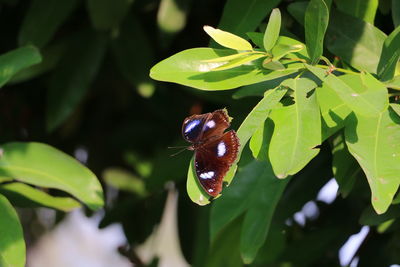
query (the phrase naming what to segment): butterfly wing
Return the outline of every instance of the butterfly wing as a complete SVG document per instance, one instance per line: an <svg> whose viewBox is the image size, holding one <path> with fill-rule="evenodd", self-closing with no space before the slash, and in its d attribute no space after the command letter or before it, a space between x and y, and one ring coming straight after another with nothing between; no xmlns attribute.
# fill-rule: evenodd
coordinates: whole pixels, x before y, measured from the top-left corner
<svg viewBox="0 0 400 267"><path fill-rule="evenodd" d="M225 130L230 126L230 121L226 111L221 109L222 110L217 110L211 113L204 125L202 132L201 140L205 141L210 138L215 136L219 137L223 135Z"/></svg>
<svg viewBox="0 0 400 267"><path fill-rule="evenodd" d="M220 137L215 139L200 146L196 149L195 156L195 168L197 177L204 190L211 196L216 197L222 190L223 179L229 168L237 158L239 146L239 141L234 130L232 130L227 132Z"/></svg>
<svg viewBox="0 0 400 267"><path fill-rule="evenodd" d="M203 129L205 125L205 124L211 115L213 113L208 113L204 114L198 115L193 115L191 116L186 118L183 123L182 130L182 134L185 140L192 143L197 143L200 139L203 133Z"/></svg>

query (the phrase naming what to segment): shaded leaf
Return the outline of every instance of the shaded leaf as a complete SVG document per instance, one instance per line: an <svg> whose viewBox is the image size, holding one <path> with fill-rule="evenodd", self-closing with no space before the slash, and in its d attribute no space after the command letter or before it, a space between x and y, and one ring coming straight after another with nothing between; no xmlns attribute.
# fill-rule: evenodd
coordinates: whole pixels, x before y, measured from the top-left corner
<svg viewBox="0 0 400 267"><path fill-rule="evenodd" d="M400 24L400 2L398 1L392 1L392 6L391 10L392 14L393 23L396 29Z"/></svg>
<svg viewBox="0 0 400 267"><path fill-rule="evenodd" d="M336 4L339 10L350 15L361 19L369 23L374 24L374 21L375 17L378 7L378 0L355 0L351 1L341 0L337 0Z"/></svg>
<svg viewBox="0 0 400 267"><path fill-rule="evenodd" d="M326 45L329 51L339 57L352 66L359 70L364 70L372 73L376 73L381 53L382 47L386 37L385 34L373 25L338 11L332 10L331 18L326 37Z"/></svg>
<svg viewBox="0 0 400 267"><path fill-rule="evenodd" d="M86 204L90 209L99 209L103 204L103 194L101 186L95 175L87 168L71 157L52 147L41 143L23 143L15 142L2 145L3 154L0 160L0 176L12 177L13 179L42 187L59 189L71 194Z"/></svg>
<svg viewBox="0 0 400 267"><path fill-rule="evenodd" d="M106 46L106 40L99 35L91 31L83 31L75 38L73 43L69 45L69 48L60 62L60 66L51 78L49 85L47 99L47 130L51 131L58 127L67 119L84 97L92 82L102 61Z"/></svg>
<svg viewBox="0 0 400 267"><path fill-rule="evenodd" d="M333 141L333 146L332 151L333 157L332 164L332 168L334 176L339 186L339 190L341 194L344 198L348 196L353 187L355 183L357 178L361 172L361 170L355 159L351 155L348 151L343 137L340 133Z"/></svg>
<svg viewBox="0 0 400 267"><path fill-rule="evenodd" d="M39 52L35 47L31 46L25 46L8 52L4 54L0 55L0 88L5 84L16 74L20 71L33 65L38 63L42 60L41 56Z"/></svg>
<svg viewBox="0 0 400 267"><path fill-rule="evenodd" d="M244 38L246 32L254 31L258 27L260 23L273 8L279 4L280 0L272 0L268 1L260 0L251 0L247 1L237 0L228 0L225 5L221 19L219 23L218 27L225 30L236 34Z"/></svg>
<svg viewBox="0 0 400 267"><path fill-rule="evenodd" d="M281 25L281 14L278 8L276 8L272 10L264 35L263 40L263 45L265 50L270 52L275 45L278 39L280 31Z"/></svg>
<svg viewBox="0 0 400 267"><path fill-rule="evenodd" d="M0 185L0 193L7 197L14 205L21 207L39 207L43 206L45 207L57 209L63 211L70 211L77 208L81 206L79 202L69 197L56 197L48 194L43 191L22 183L10 183L8 184Z"/></svg>
<svg viewBox="0 0 400 267"><path fill-rule="evenodd" d="M396 67L399 61L400 55L400 27L397 27L386 39L384 43L379 63L378 68L378 75L382 81L387 81L393 79L395 73Z"/></svg>
<svg viewBox="0 0 400 267"><path fill-rule="evenodd" d="M252 46L249 42L242 38L229 32L218 29L216 29L210 26L204 26L203 28L205 32L219 44L222 46L233 49L238 50L253 50Z"/></svg>
<svg viewBox="0 0 400 267"><path fill-rule="evenodd" d="M106 0L87 0L87 7L89 14L91 20L94 27L99 30L109 30L114 28L118 26L125 16L129 10L129 8L133 1L131 0L116 0L112 1Z"/></svg>
<svg viewBox="0 0 400 267"><path fill-rule="evenodd" d="M381 214L385 212L391 203L400 183L400 178L398 174L400 170L399 158L400 156L400 144L398 141L400 137L400 117L390 108L375 117L366 117L360 114L353 114L349 116L346 124L345 133L346 143L350 152L359 163L367 177L368 182L371 189L371 201L376 213Z"/></svg>
<svg viewBox="0 0 400 267"><path fill-rule="evenodd" d="M311 64L316 64L319 60L322 55L323 51L323 42L329 19L329 11L327 6L323 0L311 0L308 5L306 10L305 17L305 37L307 50L310 57Z"/></svg>
<svg viewBox="0 0 400 267"><path fill-rule="evenodd" d="M264 60L263 65L264 68L271 70L276 70L276 71L280 70L284 70L285 68L285 67L281 62L277 61L275 61L268 59L269 60Z"/></svg>
<svg viewBox="0 0 400 267"><path fill-rule="evenodd" d="M31 3L27 13L24 18L18 36L18 41L20 45L33 44L40 48L44 47L53 37L58 29L66 20L78 5L79 1L75 0L60 0L56 1L52 0L33 0Z"/></svg>
<svg viewBox="0 0 400 267"><path fill-rule="evenodd" d="M0 212L1 216L0 225L0 266L9 267L25 267L25 244L23 236L23 231L18 216L16 212L7 199L2 195L0 195Z"/></svg>
<svg viewBox="0 0 400 267"><path fill-rule="evenodd" d="M368 206L368 207L364 209L359 220L360 224L365 225L378 225L392 219L399 218L400 216L400 205L392 205L384 214L378 215L376 213L372 206Z"/></svg>
<svg viewBox="0 0 400 267"><path fill-rule="evenodd" d="M387 89L369 73L349 74L338 77L332 74L327 74L325 70L308 65L305 66L329 87L336 92L336 93L347 106L356 112L368 116L375 116L387 108L388 104L388 96Z"/></svg>
<svg viewBox="0 0 400 267"><path fill-rule="evenodd" d="M145 187L144 181L130 172L126 170L119 168L114 168L110 167L103 171L102 175L105 182L109 185L119 190L127 191L136 194L140 196L145 196L147 193Z"/></svg>
<svg viewBox="0 0 400 267"><path fill-rule="evenodd" d="M311 79L303 78L298 79L288 79L281 84L293 89L294 104L273 110L270 117L274 123L274 131L270 142L268 154L275 174L280 178L284 178L299 171L314 157L318 154L319 150L315 147L321 143L321 125L320 114L315 93L310 91L317 86Z"/></svg>

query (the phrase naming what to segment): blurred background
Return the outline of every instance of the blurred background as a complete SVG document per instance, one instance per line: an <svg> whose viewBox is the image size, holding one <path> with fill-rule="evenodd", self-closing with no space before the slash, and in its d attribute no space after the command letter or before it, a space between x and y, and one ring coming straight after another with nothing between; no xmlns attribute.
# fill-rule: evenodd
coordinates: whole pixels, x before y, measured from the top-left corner
<svg viewBox="0 0 400 267"><path fill-rule="evenodd" d="M186 193L186 175L192 152L186 151L174 157L169 156L177 151L167 147L186 145L180 136L183 119L191 114L208 112L228 106L230 116L234 117L232 128L236 128L257 102L258 98L244 98L237 100L230 97L235 90L222 92L205 92L179 85L153 81L148 76L150 68L156 63L184 49L209 46L209 38L203 31L203 25L218 26L226 1L220 0L88 0L84 1L74 0L0 0L0 52L4 53L20 46L31 44L39 48L44 60L40 63L19 73L0 91L0 142L19 141L36 141L49 144L73 156L92 170L100 180L105 191L106 205L103 210L93 214L87 210L78 210L68 214L44 208L22 208L18 210L23 224L28 250L28 267L62 266L213 266L243 266L232 250L237 239L224 240L210 250L208 225L210 206L200 207L190 201ZM290 208L286 226L277 228L273 246L263 247L253 266L345 266L359 261L353 256L359 245L355 244L347 256L339 257L339 250L353 234L360 233L362 239L368 235L369 228L362 228L351 214L356 213L368 202L369 192L365 180L360 180L358 187L366 195L347 206L342 199L336 199L337 187L330 170L321 177L309 177L309 182L314 186L291 184L288 197L297 204ZM303 40L303 30L286 11L287 5L295 1L281 1L279 6L283 14L284 26ZM323 150L315 162L330 160L330 151ZM223 232L228 236L238 236L238 230L232 227ZM390 237L380 236L374 244L373 248L387 241ZM381 23L382 27L391 30L392 26ZM284 201L279 209L286 209ZM307 176L307 170L300 175Z"/></svg>

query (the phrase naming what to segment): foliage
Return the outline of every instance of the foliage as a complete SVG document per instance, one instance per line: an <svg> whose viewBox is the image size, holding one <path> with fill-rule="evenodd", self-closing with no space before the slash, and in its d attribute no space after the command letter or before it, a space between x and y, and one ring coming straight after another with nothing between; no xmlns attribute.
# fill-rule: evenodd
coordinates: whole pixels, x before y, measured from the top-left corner
<svg viewBox="0 0 400 267"><path fill-rule="evenodd" d="M90 213L104 206L103 226L116 222L121 223L131 247L144 242L159 222L166 195L165 184L172 180L179 191L179 236L185 259L195 266L280 266L337 266L339 249L351 234L356 233L362 224L371 226L369 237L357 253L363 266L384 266L398 262L399 214L400 87L399 62L400 52L399 1L362 0L358 1L326 0L295 1L235 0L218 1L150 0L88 0L84 1L68 0L0 0L0 25L3 35L0 51L0 236L0 266L25 266L25 252L32 243L24 241L23 233L33 241L39 237L34 226L40 224L40 220L25 221L26 208L46 207L57 210L57 218L62 218L64 213L85 205ZM234 119L232 124L241 142L240 155L224 179L225 187L219 197L212 202L199 185L194 171L192 154L188 152L172 157L166 147L183 144L180 135L182 120L192 113L202 113L225 107ZM319 190L333 177L338 181L340 196L330 205L315 200ZM309 201L317 204L319 215L308 217L304 225L292 218ZM108 199L103 200L103 187Z"/></svg>

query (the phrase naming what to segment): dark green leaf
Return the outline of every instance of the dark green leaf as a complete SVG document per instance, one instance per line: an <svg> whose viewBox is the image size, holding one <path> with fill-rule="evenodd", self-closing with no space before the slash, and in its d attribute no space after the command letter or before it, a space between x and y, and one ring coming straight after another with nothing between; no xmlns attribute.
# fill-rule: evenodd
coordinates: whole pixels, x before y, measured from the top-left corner
<svg viewBox="0 0 400 267"><path fill-rule="evenodd" d="M51 131L60 126L75 109L84 97L90 86L100 66L106 47L106 40L99 35L91 31L82 31L69 46L68 50L60 62L60 66L52 77L49 85L47 101L47 130Z"/></svg>
<svg viewBox="0 0 400 267"><path fill-rule="evenodd" d="M394 75L395 75L396 67L398 64L400 56L400 25L387 37L384 43L379 63L378 68L378 75L382 81L387 81L393 79Z"/></svg>
<svg viewBox="0 0 400 267"><path fill-rule="evenodd" d="M268 1L262 0L250 0L246 1L238 0L228 0L225 5L223 13L218 28L231 32L238 35L242 37L246 37L245 34L247 32L254 31L258 27L260 23L273 8L277 6L280 0L272 0Z"/></svg>
<svg viewBox="0 0 400 267"><path fill-rule="evenodd" d="M120 29L120 33L117 38L113 40L113 50L119 69L132 86L138 88L148 85L154 88L154 82L148 77L148 71L153 63L154 57L153 51L151 50L151 46L146 34L140 24L135 18L128 16Z"/></svg>
<svg viewBox="0 0 400 267"><path fill-rule="evenodd" d="M264 49L268 52L270 52L275 45L278 39L280 31L281 25L281 14L278 8L276 8L272 10L264 35L263 39L263 43Z"/></svg>
<svg viewBox="0 0 400 267"><path fill-rule="evenodd" d="M252 262L256 256L259 249L265 242L276 206L287 184L290 179L280 180L275 176L269 163L264 162L264 170L259 176L256 183L252 185L253 191L249 194L248 207L243 223L240 243L240 247L242 258L245 264L248 264Z"/></svg>
<svg viewBox="0 0 400 267"><path fill-rule="evenodd" d="M329 12L328 8L323 0L311 0L308 5L305 15L305 37L307 50L310 57L311 64L315 64L318 63L319 59L322 55L323 51L323 42L329 19Z"/></svg>
<svg viewBox="0 0 400 267"><path fill-rule="evenodd" d="M256 46L260 48L265 50L263 42L263 34L259 32L247 32L246 34Z"/></svg>
<svg viewBox="0 0 400 267"><path fill-rule="evenodd" d="M1 146L3 154L0 159L0 176L10 177L16 180L46 188L54 188L65 191L69 193L85 203L90 209L99 209L103 204L103 194L101 186L95 175L90 170L68 155L50 146L40 143L8 143Z"/></svg>
<svg viewBox="0 0 400 267"><path fill-rule="evenodd" d="M364 70L372 73L376 73L384 40L386 39L386 35L373 25L338 11L332 10L331 18L328 29L326 39L326 44L329 51L359 70Z"/></svg>
<svg viewBox="0 0 400 267"><path fill-rule="evenodd" d="M395 0L392 0L392 7L391 11L392 13L393 23L396 28L399 26L400 26L400 2Z"/></svg>
<svg viewBox="0 0 400 267"><path fill-rule="evenodd" d="M44 47L53 37L58 29L78 5L79 1L75 0L35 0L31 2L30 6L21 26L18 37L18 41L20 45L33 44L40 48Z"/></svg>
<svg viewBox="0 0 400 267"><path fill-rule="evenodd" d="M16 212L7 199L2 195L0 195L0 212L1 216L0 225L0 266L5 267L25 267L25 244L24 240L22 227L19 220L18 216Z"/></svg>
<svg viewBox="0 0 400 267"><path fill-rule="evenodd" d="M69 197L58 197L52 196L46 193L45 192L22 183L10 183L8 184L0 185L0 193L7 197L14 205L21 207L40 207L42 206L57 209L63 211L70 211L77 208L81 206L79 202Z"/></svg>
<svg viewBox="0 0 400 267"><path fill-rule="evenodd" d="M378 6L378 0L354 0L350 1L342 0L338 0L335 2L339 10L352 16L355 17L359 18L369 23L374 24L374 21Z"/></svg>
<svg viewBox="0 0 400 267"><path fill-rule="evenodd" d="M131 0L116 0L112 1L108 0L87 0L87 6L90 18L94 27L98 30L109 30L114 28L118 26L125 16L129 10L130 6L133 1Z"/></svg>
<svg viewBox="0 0 400 267"><path fill-rule="evenodd" d="M305 15L309 2L303 1L298 1L300 2L295 2L288 5L288 12L294 17L296 21L302 25L304 25L305 17Z"/></svg>
<svg viewBox="0 0 400 267"><path fill-rule="evenodd" d="M336 180L339 185L339 190L341 194L344 198L348 196L354 185L357 178L362 171L357 162L351 155L348 151L343 137L340 133L333 141L333 147L332 152L333 156L332 165L333 173Z"/></svg>
<svg viewBox="0 0 400 267"><path fill-rule="evenodd" d="M394 219L400 217L400 205L391 205L389 209L383 214L379 215L377 214L376 213L372 206L368 206L368 207L364 209L359 220L360 224L365 225L378 225L389 220Z"/></svg>
<svg viewBox="0 0 400 267"><path fill-rule="evenodd" d="M0 55L0 88L5 84L16 74L20 71L33 65L38 63L42 60L41 56L39 52L35 47L31 46L25 46L11 51L4 54Z"/></svg>
<svg viewBox="0 0 400 267"><path fill-rule="evenodd" d="M372 193L371 198L372 205L378 214L384 213L390 205L400 183L400 178L398 174L400 171L399 157L400 159L400 143L397 141L400 140L400 117L390 108L373 117L368 117L358 114L353 114L349 116L346 124L345 133L346 143L350 152L358 162L366 175Z"/></svg>

